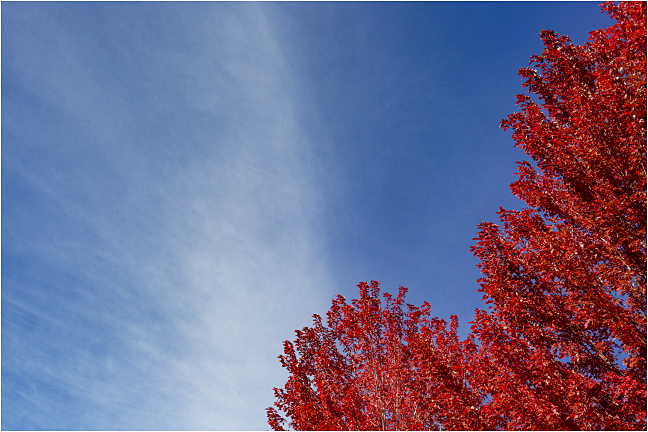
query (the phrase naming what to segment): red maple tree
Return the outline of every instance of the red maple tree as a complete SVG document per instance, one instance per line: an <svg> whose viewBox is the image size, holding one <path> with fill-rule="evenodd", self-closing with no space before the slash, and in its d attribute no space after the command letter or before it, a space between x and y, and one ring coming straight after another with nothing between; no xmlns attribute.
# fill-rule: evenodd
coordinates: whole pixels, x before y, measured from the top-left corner
<svg viewBox="0 0 648 432"><path fill-rule="evenodd" d="M431 317L427 302L420 308L404 303L407 288L401 287L396 298L385 292L381 301L378 282L359 283L360 297L347 304L343 296L338 296L327 314L327 324L323 323L320 316L314 315L314 325L297 331L294 343L286 341L280 361L290 374L284 389L275 389L276 405L267 409L270 427L282 431L285 424L299 430L404 430L475 429L477 425L486 428L477 409L481 405L485 395L474 392L467 383L469 371L478 349L473 337L461 342L457 335L458 319L454 315L449 326L444 320ZM281 417L277 409L286 413L290 421Z"/></svg>
<svg viewBox="0 0 648 432"><path fill-rule="evenodd" d="M474 253L480 259L483 278L479 280L491 313L477 312L473 330L497 371L489 385L494 409L507 413L507 429L646 429L646 2L605 4L604 8L618 23L609 29L592 32L588 44L575 47L568 38L545 30L541 35L546 49L541 55L532 57L529 68L520 69L527 88L539 98L538 104L525 94L517 97L522 110L502 122L502 128L513 128L513 139L535 162L519 162L519 179L510 186L514 194L530 206L520 211L500 210L501 229L493 223L482 223Z"/></svg>
<svg viewBox="0 0 648 432"><path fill-rule="evenodd" d="M325 326L317 315L313 327L298 331L295 344L286 341L282 364L291 374L284 389L274 389L277 401L268 411L269 425L278 431L284 424L297 429L445 429L496 430L646 429L646 2L606 3L602 8L618 22L614 26L591 33L589 43L573 46L569 38L547 30L540 33L546 49L519 72L533 97L517 95L521 110L501 122L504 129L512 128L514 141L534 162L519 162L518 180L511 185L512 192L529 206L517 211L499 209L501 225L482 223L473 252L480 260L481 289L489 309L476 311L471 334L464 342L458 340L456 316L449 323L429 316L429 304L419 308L403 303L406 290L402 287L396 300L386 294L384 306L380 301L378 283L360 284L360 298L348 305L342 297L335 298ZM290 420L284 420L276 409L284 412Z"/></svg>
<svg viewBox="0 0 648 432"><path fill-rule="evenodd" d="M321 317L315 314L313 327L296 331L297 338L294 343L286 341L284 345L284 355L280 356L281 364L291 373L284 389L275 389L276 406L289 416L291 428L305 430L344 430L429 429L433 421L426 417L424 390L417 387L416 370L410 367L412 356L410 342L417 337L421 326L428 322L429 308L425 304L421 310L409 305L406 313L402 308L406 289L402 287L396 300L385 294L384 309L380 298L378 282L372 282L371 287L366 283L359 284L360 298L352 301L350 306L341 295L333 300L333 305L327 315L327 325L323 324ZM268 408L269 424L276 430L282 430L283 419L274 408Z"/></svg>

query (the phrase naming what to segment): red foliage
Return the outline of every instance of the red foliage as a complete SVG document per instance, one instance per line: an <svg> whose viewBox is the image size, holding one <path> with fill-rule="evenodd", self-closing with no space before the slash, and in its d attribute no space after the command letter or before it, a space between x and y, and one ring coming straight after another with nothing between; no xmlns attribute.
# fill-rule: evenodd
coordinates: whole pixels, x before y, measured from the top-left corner
<svg viewBox="0 0 648 432"><path fill-rule="evenodd" d="M342 296L337 297L327 315L327 325L315 314L313 327L297 330L294 344L286 340L280 362L291 373L284 389L275 389L276 404L267 410L270 427L280 431L286 422L274 407L288 414L290 427L302 430L420 430L490 428L482 418L479 409L486 395L473 390L468 383L470 370L479 359L478 348L472 337L461 343L457 335L458 317L452 316L449 328L446 321L430 317L429 304L425 303L421 308L403 303L407 288L401 287L395 299L385 292L381 303L378 282L372 281L370 286L366 283L359 284L360 298L348 304Z"/></svg>
<svg viewBox="0 0 648 432"><path fill-rule="evenodd" d="M429 304L419 308L404 304L405 287L395 300L386 294L382 305L377 282L359 284L360 298L349 305L338 295L328 313L327 325L316 315L313 327L298 331L295 343L286 342L281 362L291 375L284 389L275 389L276 407L288 416L288 426L298 429L433 429L506 430L646 429L646 2L605 4L602 8L618 22L612 27L590 33L589 43L575 47L567 37L543 30L544 51L520 71L530 92L538 99L518 94L519 111L501 122L504 129L512 128L514 140L535 162L519 162L518 180L511 185L512 192L529 206L520 211L499 210L502 226L483 222L473 252L479 259L483 277L479 280L489 311L477 310L470 335L466 341L458 341L456 316L448 327L445 321L429 317ZM268 408L269 426L279 430L285 422L275 408Z"/></svg>
<svg viewBox="0 0 648 432"><path fill-rule="evenodd" d="M510 418L506 429L646 429L646 2L605 4L604 9L619 22L613 27L591 33L589 44L574 46L567 37L544 30L541 35L546 47L542 55L532 57L530 67L520 70L530 91L539 96L539 104L523 94L517 97L522 110L502 122L502 128L512 128L514 141L534 160L537 169L527 162L519 163L519 179L510 186L514 194L530 206L520 211L499 210L502 229L491 223L483 223L473 252L481 261L481 288L491 313L478 312L473 330L499 372L488 386L493 389L491 403L506 410Z"/></svg>
<svg viewBox="0 0 648 432"><path fill-rule="evenodd" d="M430 324L428 304L421 309L408 305L406 313L403 309L406 288L401 288L396 300L385 294L384 308L380 300L378 282L372 282L371 287L365 283L359 283L360 297L349 305L341 295L337 297L327 315L327 325L323 325L321 317L314 315L314 327L296 331L297 337L294 345L286 340L284 347L284 355L280 356L281 363L291 374L284 390L275 389L276 406L289 416L291 427L304 430L330 430L427 429L433 426L433 420L426 416L426 390L417 379L417 369L411 367L413 354L409 342L418 335L421 325ZM284 421L273 408L268 408L268 416L271 427L280 431Z"/></svg>

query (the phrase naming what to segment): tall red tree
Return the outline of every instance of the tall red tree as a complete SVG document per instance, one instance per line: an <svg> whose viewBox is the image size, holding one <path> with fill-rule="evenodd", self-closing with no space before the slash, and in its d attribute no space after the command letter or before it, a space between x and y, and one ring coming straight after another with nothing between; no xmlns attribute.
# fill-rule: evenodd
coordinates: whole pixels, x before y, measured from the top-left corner
<svg viewBox="0 0 648 432"><path fill-rule="evenodd" d="M646 429L646 2L636 2L602 7L618 22L614 27L590 33L590 42L575 47L568 38L545 30L541 34L546 49L541 55L532 57L530 67L519 70L529 90L538 97L538 102L519 94L518 105L523 109L502 122L502 128L512 128L514 141L535 161L519 163L519 179L510 186L514 194L530 206L520 211L499 210L502 227L483 222L474 250L484 275L480 282L491 313L477 312L473 330L498 373L492 376L490 387L494 411L506 412L507 429Z"/></svg>
<svg viewBox="0 0 648 432"><path fill-rule="evenodd" d="M275 389L276 407L267 409L270 425L277 430L285 423L276 408L288 415L288 426L298 429L571 429L646 429L646 2L606 4L602 8L618 22L611 28L592 32L588 43L575 47L567 37L543 30L544 52L519 71L534 98L518 95L519 111L502 122L503 129L511 128L516 142L534 161L519 163L518 179L510 189L529 206L520 211L499 210L502 226L483 222L473 251L479 259L483 277L479 280L489 311L477 310L471 335L464 342L457 339L455 316L448 327L444 321L430 318L426 303L421 309L404 304L404 287L395 300L386 295L384 307L379 300L378 283L360 284L360 298L349 305L339 296L328 314L328 326L316 315L314 326L297 332L295 344L286 341L281 363L291 374L284 389Z"/></svg>

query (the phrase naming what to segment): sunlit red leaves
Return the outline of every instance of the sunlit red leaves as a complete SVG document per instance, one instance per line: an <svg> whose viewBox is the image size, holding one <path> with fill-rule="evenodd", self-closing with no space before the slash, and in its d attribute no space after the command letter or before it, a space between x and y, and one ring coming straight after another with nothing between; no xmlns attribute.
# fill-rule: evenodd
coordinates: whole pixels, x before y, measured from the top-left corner
<svg viewBox="0 0 648 432"><path fill-rule="evenodd" d="M550 417L542 407L551 407L561 414L544 426L549 429L643 429L646 425L646 144L646 3L637 2L604 6L619 22L613 28L591 33L590 43L574 47L567 38L546 30L542 35L546 51L531 59L531 67L520 70L530 91L539 96L539 104L526 96L519 96L520 111L501 123L504 128L512 127L514 141L535 161L519 163L518 178L511 191L530 206L522 211L499 211L503 227L483 223L474 252L480 258L483 277L480 281L487 302L491 305L489 318L478 316L474 330L484 349L492 345L493 363L504 368L504 375L514 377L525 371L534 384L516 383L529 389L534 402L528 405L504 392L493 395L493 401L504 398L507 409ZM533 428L533 419L526 425L515 420L506 428ZM509 351L517 344L524 356L511 356Z"/></svg>
<svg viewBox="0 0 648 432"><path fill-rule="evenodd" d="M456 335L457 320L454 316L449 329L445 321L429 317L429 304L419 308L404 303L406 289L401 287L396 299L385 293L381 301L378 282L359 284L360 297L349 304L340 295L335 299L329 312L326 327L316 315L313 327L298 331L295 345L286 342L282 363L292 373L284 390L275 390L277 400L275 407L287 414L289 426L298 429L392 430L415 429L473 429L487 425L479 416L479 408L485 395L473 392L467 381L471 362L476 358L477 347L472 339L461 343ZM275 429L282 427L281 418L273 407L268 412L270 424ZM294 365L310 362L309 368Z"/></svg>
<svg viewBox="0 0 648 432"><path fill-rule="evenodd" d="M531 58L530 66L519 71L533 97L518 95L519 112L502 121L502 127L512 129L514 142L533 159L518 164L518 180L511 185L512 192L529 206L519 211L500 209L500 224L482 223L473 253L479 258L483 276L479 281L489 311L477 310L468 339L458 340L456 316L449 323L429 316L429 304L419 308L404 304L405 288L394 298L386 294L380 299L378 282L360 284L360 298L348 304L340 295L334 300L325 325L317 315L312 327L298 331L295 343L286 342L281 362L291 376L283 389L275 389L276 406L267 410L272 428L319 429L577 430L582 429L646 430L646 2L606 4L602 8L618 22L612 27L590 33L590 42L575 47L566 36L543 30L544 53ZM287 415L286 422L275 408Z"/></svg>

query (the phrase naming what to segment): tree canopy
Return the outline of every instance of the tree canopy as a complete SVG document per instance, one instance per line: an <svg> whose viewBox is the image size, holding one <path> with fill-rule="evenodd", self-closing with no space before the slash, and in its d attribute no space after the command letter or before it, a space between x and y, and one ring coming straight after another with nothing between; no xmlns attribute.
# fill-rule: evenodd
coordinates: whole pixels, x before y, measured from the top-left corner
<svg viewBox="0 0 648 432"><path fill-rule="evenodd" d="M316 314L313 326L296 331L296 342L285 341L281 363L290 373L284 389L275 389L276 404L267 410L270 427L280 431L284 425L297 429L430 429L509 430L646 429L646 2L605 3L601 8L616 20L615 26L591 32L588 43L574 46L568 37L549 30L541 32L545 50L519 71L530 94L516 96L520 110L501 122L501 128L512 129L515 145L524 150L533 162L518 162L518 179L510 186L513 193L528 206L520 210L499 209L500 224L482 223L472 251L479 259L483 277L479 280L488 310L477 310L467 340L459 341L456 316L448 322L430 316L429 303L420 308L404 303L406 291L402 286L396 299L385 293L381 302L378 282L359 284L360 298L348 304L341 295L334 299L325 324Z"/></svg>

